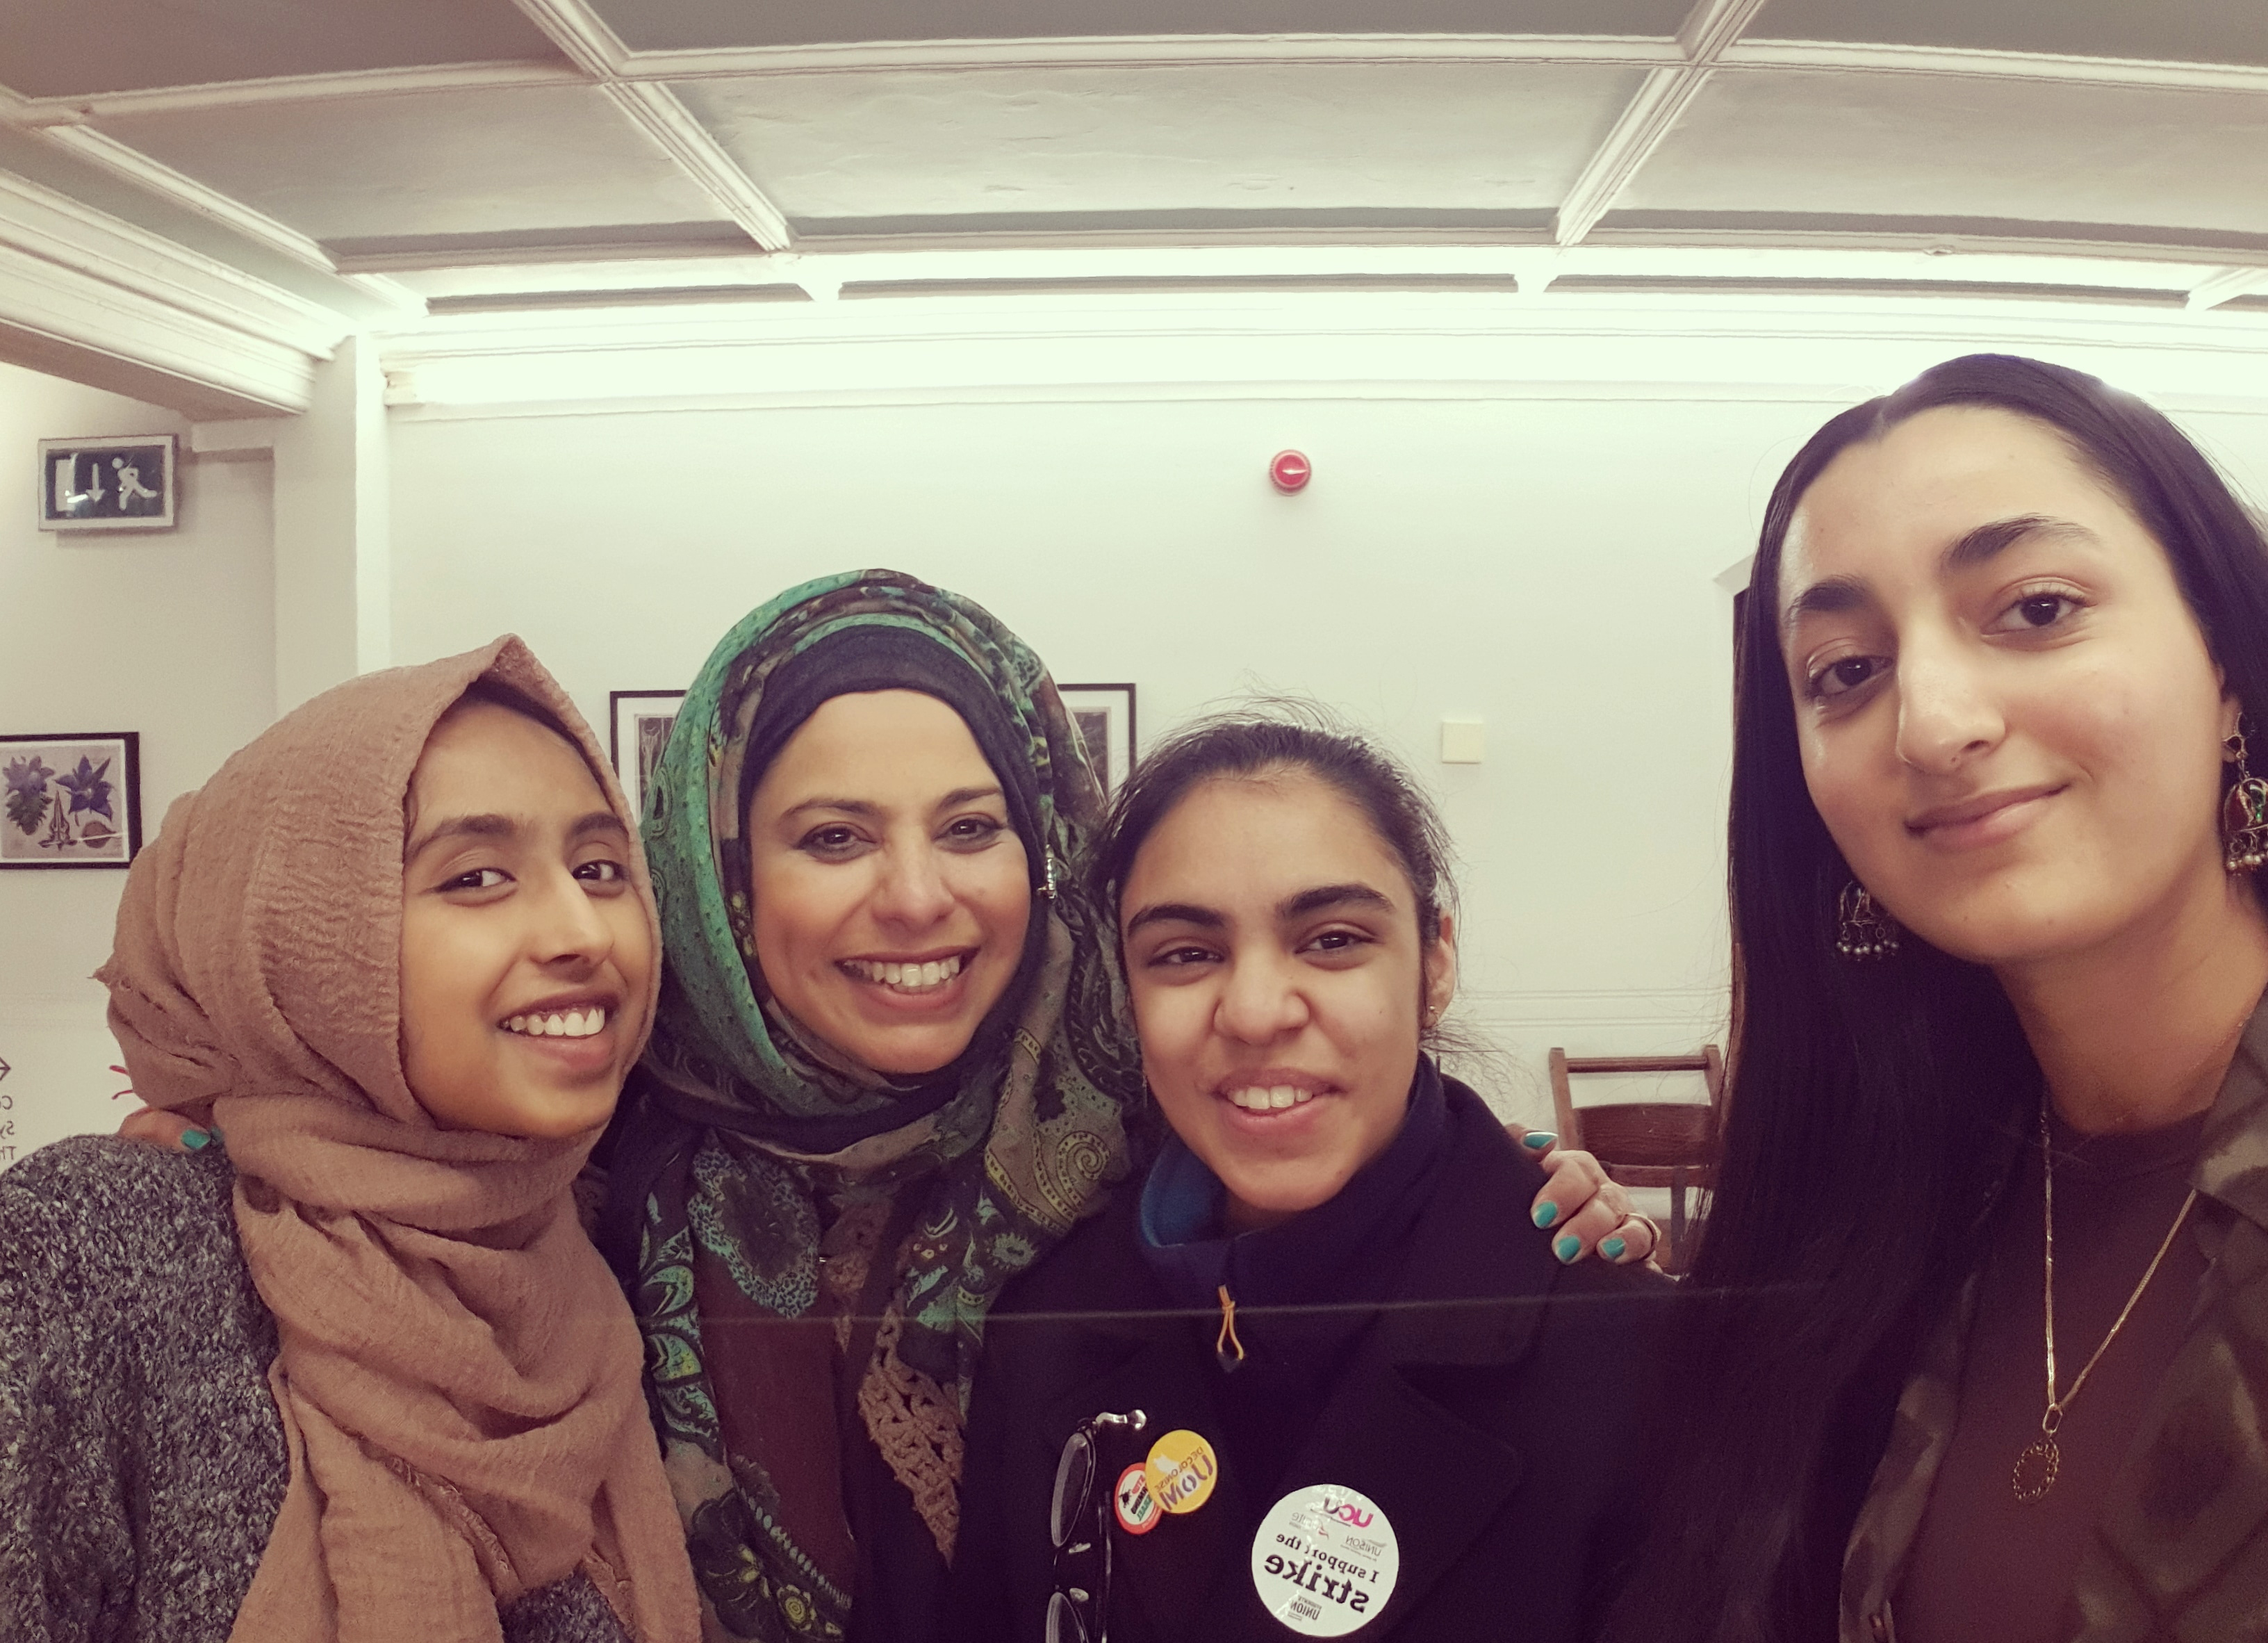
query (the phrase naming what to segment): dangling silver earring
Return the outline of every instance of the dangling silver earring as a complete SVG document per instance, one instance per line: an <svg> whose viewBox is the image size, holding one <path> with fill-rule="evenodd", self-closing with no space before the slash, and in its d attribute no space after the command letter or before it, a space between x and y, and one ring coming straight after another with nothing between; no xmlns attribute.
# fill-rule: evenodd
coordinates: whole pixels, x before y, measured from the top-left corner
<svg viewBox="0 0 2268 1643"><path fill-rule="evenodd" d="M1836 945L1838 954L1847 961L1857 963L1875 961L1893 956L1900 950L1900 929L1895 920L1874 901L1867 888L1853 879L1844 889L1839 899Z"/></svg>
<svg viewBox="0 0 2268 1643"><path fill-rule="evenodd" d="M1051 900L1057 895L1057 864L1050 847L1043 846L1043 856L1045 876L1041 893L1043 898Z"/></svg>
<svg viewBox="0 0 2268 1643"><path fill-rule="evenodd" d="M2268 863L2268 782L2250 772L2244 733L2244 719L2240 718L2239 727L2223 744L2226 758L2236 765L2236 778L2225 797L2221 822L2225 868L2231 874L2250 873Z"/></svg>

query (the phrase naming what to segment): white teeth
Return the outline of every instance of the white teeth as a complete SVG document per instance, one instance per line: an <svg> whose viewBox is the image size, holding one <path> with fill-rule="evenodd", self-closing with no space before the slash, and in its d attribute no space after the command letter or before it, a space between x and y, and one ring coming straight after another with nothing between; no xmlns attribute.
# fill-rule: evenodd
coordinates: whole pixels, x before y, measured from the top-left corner
<svg viewBox="0 0 2268 1643"><path fill-rule="evenodd" d="M591 1006L586 1009L544 1014L522 1014L508 1018L503 1025L507 1031L526 1035L583 1038L595 1035L604 1030L608 1016L603 1006Z"/></svg>
<svg viewBox="0 0 2268 1643"><path fill-rule="evenodd" d="M906 991L918 991L936 987L959 976L965 961L959 954L938 961L915 963L858 960L843 961L844 969L864 980Z"/></svg>
<svg viewBox="0 0 2268 1643"><path fill-rule="evenodd" d="M1253 1087L1233 1090L1227 1093L1227 1098L1232 1103L1248 1110L1257 1111L1283 1110L1314 1099L1312 1091L1292 1087L1280 1086L1267 1087Z"/></svg>

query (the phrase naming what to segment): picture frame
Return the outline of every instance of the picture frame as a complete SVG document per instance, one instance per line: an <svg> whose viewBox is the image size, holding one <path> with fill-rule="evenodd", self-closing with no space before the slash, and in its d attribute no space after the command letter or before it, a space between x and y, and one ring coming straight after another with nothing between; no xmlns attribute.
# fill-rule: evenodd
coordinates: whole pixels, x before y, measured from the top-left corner
<svg viewBox="0 0 2268 1643"><path fill-rule="evenodd" d="M620 690L609 692L609 757L633 814L644 815L646 785L661 757L685 690Z"/></svg>
<svg viewBox="0 0 2268 1643"><path fill-rule="evenodd" d="M63 533L173 530L177 523L178 438L172 433L99 438L45 439L39 441L38 527L42 531Z"/></svg>
<svg viewBox="0 0 2268 1643"><path fill-rule="evenodd" d="M0 870L125 869L144 844L137 732L92 732L53 734L0 734Z"/></svg>
<svg viewBox="0 0 2268 1643"><path fill-rule="evenodd" d="M1106 796L1115 793L1132 768L1136 746L1136 686L1130 682L1058 684L1057 689Z"/></svg>

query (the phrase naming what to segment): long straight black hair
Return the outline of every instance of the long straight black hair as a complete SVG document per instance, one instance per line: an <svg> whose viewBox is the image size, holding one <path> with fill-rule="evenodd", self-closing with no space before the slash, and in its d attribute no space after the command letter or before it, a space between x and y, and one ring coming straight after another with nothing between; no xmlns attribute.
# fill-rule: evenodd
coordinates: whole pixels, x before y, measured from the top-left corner
<svg viewBox="0 0 2268 1643"><path fill-rule="evenodd" d="M1977 354L1938 365L1893 394L1836 416L1789 462L1767 506L1737 645L1729 884L1735 954L1729 1106L1719 1182L1690 1280L1700 1293L1675 1381L1684 1419L1636 1576L1616 1610L1617 1637L1751 1643L1834 1637L1843 1549L1920 1339L1981 1252L1980 1232L2040 1097L2040 1072L2004 993L1989 969L1951 958L1907 932L1895 958L1861 966L1839 959L1834 946L1837 900L1852 875L1810 799L1800 763L1793 697L1780 645L1778 597L1782 549L1797 505L1837 454L1934 407L2001 409L2047 426L2118 494L2162 548L2230 691L2243 704L2268 706L2268 548L2257 524L2204 455L2159 412L2088 375L2022 357Z"/></svg>

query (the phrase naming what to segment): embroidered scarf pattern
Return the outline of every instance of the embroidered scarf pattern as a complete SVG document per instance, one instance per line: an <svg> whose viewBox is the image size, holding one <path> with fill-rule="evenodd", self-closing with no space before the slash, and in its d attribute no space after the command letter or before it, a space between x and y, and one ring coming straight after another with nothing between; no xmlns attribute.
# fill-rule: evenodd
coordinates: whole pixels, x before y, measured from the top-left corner
<svg viewBox="0 0 2268 1643"><path fill-rule="evenodd" d="M1143 1087L1099 921L1071 873L1102 802L1071 723L1037 658L979 607L899 573L867 571L803 584L750 615L724 638L688 692L651 787L642 829L660 901L667 965L658 1025L615 1153L608 1241L646 1338L650 1390L711 1625L735 1638L832 1639L843 1634L856 1564L837 1457L843 1427L862 1426L948 1558L957 1525L961 1425L989 1306L1002 1286L1066 1234L1129 1169L1125 1115ZM743 826L752 732L778 669L829 637L873 625L935 644L996 696L1032 795L1033 928L1017 980L960 1060L913 1087L896 1085L814 1042L767 996L755 949Z"/></svg>

